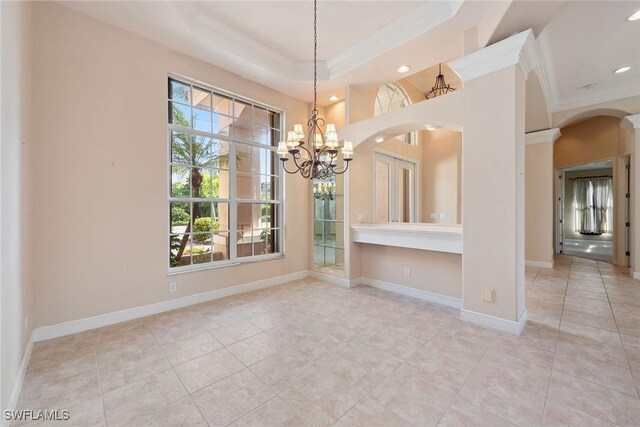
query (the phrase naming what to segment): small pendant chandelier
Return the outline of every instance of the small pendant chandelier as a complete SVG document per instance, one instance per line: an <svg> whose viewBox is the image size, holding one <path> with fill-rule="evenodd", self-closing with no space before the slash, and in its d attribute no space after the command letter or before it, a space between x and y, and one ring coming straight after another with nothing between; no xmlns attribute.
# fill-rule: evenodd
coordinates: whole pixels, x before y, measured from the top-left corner
<svg viewBox="0 0 640 427"><path fill-rule="evenodd" d="M302 124L295 124L292 131L287 132L287 141L279 141L277 151L285 171L290 174L300 173L304 179L325 179L337 174L345 173L353 156L353 144L346 140L340 150L335 125L330 123L326 125L325 133L322 129L325 125L324 119L318 117L317 102L317 0L314 0L314 98L312 116L308 123L308 137L306 147L304 142L305 136ZM344 162L344 167L340 169L336 163L339 151L341 151ZM293 159L294 169L289 171L286 167L286 161Z"/></svg>
<svg viewBox="0 0 640 427"><path fill-rule="evenodd" d="M439 64L439 73L436 78L435 84L429 92L425 93L425 99L431 99L449 92L455 91L455 88L451 87L450 85L446 84L444 76L441 70L441 64Z"/></svg>

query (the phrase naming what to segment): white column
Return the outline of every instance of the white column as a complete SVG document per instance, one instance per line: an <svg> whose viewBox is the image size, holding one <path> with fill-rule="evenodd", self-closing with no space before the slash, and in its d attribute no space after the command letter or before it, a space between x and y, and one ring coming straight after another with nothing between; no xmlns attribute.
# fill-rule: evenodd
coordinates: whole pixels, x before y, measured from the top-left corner
<svg viewBox="0 0 640 427"><path fill-rule="evenodd" d="M525 264L530 266L548 268L553 268L553 223L554 219L553 180L554 173L553 168L553 145L560 135L560 130L556 128L534 132L525 134Z"/></svg>
<svg viewBox="0 0 640 427"><path fill-rule="evenodd" d="M538 62L535 40L531 29L454 61L448 65L461 77L467 101L464 106L463 155L463 292L462 319L513 333L520 334L526 320L524 297L524 240L525 204L524 200L525 134L524 128L525 112L525 79Z"/></svg>

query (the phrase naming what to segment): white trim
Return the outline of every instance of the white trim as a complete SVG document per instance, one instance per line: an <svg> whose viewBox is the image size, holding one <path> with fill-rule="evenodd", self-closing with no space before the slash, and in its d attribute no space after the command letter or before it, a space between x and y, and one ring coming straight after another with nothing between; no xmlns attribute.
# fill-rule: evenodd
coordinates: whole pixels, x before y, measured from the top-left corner
<svg viewBox="0 0 640 427"><path fill-rule="evenodd" d="M526 79L530 71L540 64L535 40L532 29L528 29L494 44L473 52L467 55L448 63L449 67L455 71L463 82L465 82L486 75L513 65L518 65Z"/></svg>
<svg viewBox="0 0 640 427"><path fill-rule="evenodd" d="M357 286L361 284L361 278L349 279L313 270L309 272L309 276L324 281L340 286L344 288L352 288Z"/></svg>
<svg viewBox="0 0 640 427"><path fill-rule="evenodd" d="M452 297L410 287L405 286L367 277L362 277L362 284L392 292L411 297L459 309L462 307L462 300L458 298Z"/></svg>
<svg viewBox="0 0 640 427"><path fill-rule="evenodd" d="M378 57L383 53L393 49L426 32L452 19L457 13L463 2L455 0L449 0L442 2L427 2L393 20L327 60L326 65L329 74L328 79L333 80ZM309 79L310 74L302 75L298 74L293 77L299 80Z"/></svg>
<svg viewBox="0 0 640 427"><path fill-rule="evenodd" d="M518 322L508 320L464 309L461 309L461 319L469 322L497 330L517 335L520 335L527 319L527 311L525 310L522 314Z"/></svg>
<svg viewBox="0 0 640 427"><path fill-rule="evenodd" d="M529 260L525 260L525 264L526 266L542 268L546 268L551 269L554 265L554 261L549 262L539 261Z"/></svg>
<svg viewBox="0 0 640 427"><path fill-rule="evenodd" d="M533 132L527 133L525 135L525 145L535 144L542 143L553 143L561 136L561 132L559 128L551 128L551 129Z"/></svg>
<svg viewBox="0 0 640 427"><path fill-rule="evenodd" d="M626 123L629 123L633 129L639 129L640 127L640 114L636 114L634 115L629 115L624 118L622 125L626 125Z"/></svg>
<svg viewBox="0 0 640 427"><path fill-rule="evenodd" d="M32 335L34 342L41 341L110 325L180 308L229 296L274 286L310 276L308 270L296 272L260 280L249 283L237 285L160 302L77 320L36 328Z"/></svg>
<svg viewBox="0 0 640 427"><path fill-rule="evenodd" d="M463 245L462 236L462 227L454 225L436 224L381 223L352 225L352 241L358 243L365 243L425 250L462 254Z"/></svg>
<svg viewBox="0 0 640 427"><path fill-rule="evenodd" d="M24 382L25 376L31 356L34 342L34 333L32 332L25 348L20 366L17 372L13 387L5 410L8 411L12 411L17 409L19 398ZM9 425L4 419L3 416L2 426Z"/></svg>

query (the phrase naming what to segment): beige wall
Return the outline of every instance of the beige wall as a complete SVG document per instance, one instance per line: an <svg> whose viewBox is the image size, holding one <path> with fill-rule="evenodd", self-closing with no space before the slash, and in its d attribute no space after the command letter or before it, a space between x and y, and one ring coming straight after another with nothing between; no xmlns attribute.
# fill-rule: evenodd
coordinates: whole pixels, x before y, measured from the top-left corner
<svg viewBox="0 0 640 427"><path fill-rule="evenodd" d="M34 198L37 202L33 222L37 245L30 258L34 264L38 307L36 327L115 311L308 269L311 243L309 183L295 176L286 176L286 224L285 237L286 259L282 259L168 276L167 208L167 74L174 73L286 110L286 123L306 123L306 105L285 95L73 11L55 3L35 4L35 62L34 88L38 96L34 114L36 154L31 170L37 185ZM168 282L177 282L177 293L169 294Z"/></svg>
<svg viewBox="0 0 640 427"><path fill-rule="evenodd" d="M0 2L0 32L1 70L0 127L1 131L0 172L0 235L1 239L0 268L0 409L6 409L33 325L33 301L32 266L24 263L33 260L31 239L24 237L30 235L30 212L33 208L27 191L33 186L29 175L29 165L25 164L32 156L30 125L34 118L31 112L31 83L30 79L32 66L32 8L30 3L14 2Z"/></svg>
<svg viewBox="0 0 640 427"><path fill-rule="evenodd" d="M462 255L377 245L361 244L362 276L365 277L384 281L455 298L461 298L462 288ZM405 267L410 267L411 276L407 277L404 275Z"/></svg>
<svg viewBox="0 0 640 427"><path fill-rule="evenodd" d="M609 116L597 116L590 119L562 128L561 135L554 144L554 168L559 169L581 164L611 159L618 154L618 142L620 138L620 119Z"/></svg>
<svg viewBox="0 0 640 427"><path fill-rule="evenodd" d="M463 192L464 196L463 213L463 305L465 309L517 322L524 311L524 116L525 80L517 66L512 66L464 83L467 100L464 105L463 174ZM480 297L482 287L495 288L495 303L483 302ZM492 108L483 108L482 99L492 99Z"/></svg>
<svg viewBox="0 0 640 427"><path fill-rule="evenodd" d="M553 211L554 207L553 196L553 142L526 144L525 151L525 258L528 261L553 263Z"/></svg>
<svg viewBox="0 0 640 427"><path fill-rule="evenodd" d="M438 129L434 131L424 131L422 140L421 185L422 222L429 223L461 224L461 176L462 146L462 133L446 129ZM447 217L434 219L430 217L430 213L444 213Z"/></svg>
<svg viewBox="0 0 640 427"><path fill-rule="evenodd" d="M463 296L463 307L467 310L514 321L519 320L524 310L524 113L525 80L517 65L509 67L468 81L462 90L377 117L357 122L344 130L341 137L352 140L359 161L354 163L350 177L351 189L349 218L355 222L360 214L363 221L370 221L370 193L358 191L360 183L370 179L371 152L375 146L374 137L382 133L390 135L417 129L427 121L450 129L463 130L463 143L462 194L465 196L462 209L464 254L462 258ZM364 245L350 243L350 261L354 267L348 278L358 277L360 272L368 269L366 257L361 256ZM480 296L482 287L495 288L496 302L482 302ZM482 100L492 99L492 108L488 109ZM425 252L425 257L431 256L431 252Z"/></svg>

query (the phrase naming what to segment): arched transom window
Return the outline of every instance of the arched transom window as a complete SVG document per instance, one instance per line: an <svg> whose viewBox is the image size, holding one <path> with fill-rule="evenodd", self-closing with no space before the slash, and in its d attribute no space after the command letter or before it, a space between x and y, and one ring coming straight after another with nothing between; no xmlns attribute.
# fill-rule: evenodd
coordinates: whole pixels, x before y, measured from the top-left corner
<svg viewBox="0 0 640 427"><path fill-rule="evenodd" d="M380 88L375 99L374 114L376 116L409 106L411 102L405 91L397 83L387 83ZM412 145L416 144L416 136L414 131L403 135L398 135L397 138Z"/></svg>

